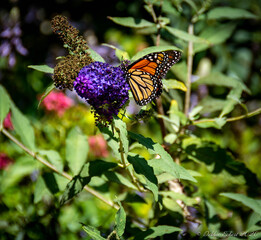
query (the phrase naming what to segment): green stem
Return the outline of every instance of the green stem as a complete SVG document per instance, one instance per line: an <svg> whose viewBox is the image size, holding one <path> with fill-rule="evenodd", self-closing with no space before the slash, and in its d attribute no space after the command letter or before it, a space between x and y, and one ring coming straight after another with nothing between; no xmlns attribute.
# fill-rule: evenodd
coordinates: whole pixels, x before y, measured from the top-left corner
<svg viewBox="0 0 261 240"><path fill-rule="evenodd" d="M252 112L250 112L246 114L235 117L228 118L227 117L226 122L231 122L240 120L245 118L249 118L259 114L261 113L261 108L259 108L257 109ZM193 125L194 125L202 123L210 122L214 122L217 120L215 119L205 119L201 120L193 121Z"/></svg>
<svg viewBox="0 0 261 240"><path fill-rule="evenodd" d="M66 178L70 181L72 180L72 176L65 172L61 172L53 165L47 161L43 158L37 155L37 153L32 151L25 146L18 140L5 129L2 129L1 132L13 142L17 145L27 153L40 162L58 174ZM110 201L109 201L106 199L100 194L94 190L90 188L86 185L84 188L84 190L88 192L102 201L108 205L116 209L117 211L119 208L119 206Z"/></svg>
<svg viewBox="0 0 261 240"><path fill-rule="evenodd" d="M153 5L154 4L150 3L148 5L151 11L151 14L154 22L156 23L157 22L157 18L154 10Z"/></svg>
<svg viewBox="0 0 261 240"><path fill-rule="evenodd" d="M137 188L137 189L142 192L145 190L141 188L138 183L137 180L129 168L128 169L129 164L127 162L124 152L123 144L121 140L120 134L120 130L116 128L117 133L118 131L119 139L119 144L120 142L119 150L121 158L121 163L122 161L123 168L127 170L127 173L131 179L133 183Z"/></svg>
<svg viewBox="0 0 261 240"><path fill-rule="evenodd" d="M245 118L249 118L252 117L261 113L261 108L257 109L255 111L248 113L244 115L241 115L236 117L232 117L227 119L227 122L230 122L240 120Z"/></svg>
<svg viewBox="0 0 261 240"><path fill-rule="evenodd" d="M162 26L161 25L159 21L159 17L157 17L153 8L153 6L151 7L152 11L152 14L154 22L156 23L158 27L157 32L156 42L156 46L159 46L160 44L161 35L160 32ZM156 102L157 111L159 115L165 115L162 103L161 97L160 97L158 98L157 98L155 102ZM159 120L160 130L161 128L162 140L164 144L164 139L166 135L166 129L165 124L163 119L157 119ZM162 1L160 1L160 10L162 7Z"/></svg>
<svg viewBox="0 0 261 240"><path fill-rule="evenodd" d="M185 97L185 103L184 112L187 116L188 114L188 113L190 105L191 85L192 68L193 66L193 43L194 42L190 41L188 43L188 50L187 67L187 80L186 85L187 89ZM194 25L191 23L190 22L188 29L188 33L192 35L194 34Z"/></svg>

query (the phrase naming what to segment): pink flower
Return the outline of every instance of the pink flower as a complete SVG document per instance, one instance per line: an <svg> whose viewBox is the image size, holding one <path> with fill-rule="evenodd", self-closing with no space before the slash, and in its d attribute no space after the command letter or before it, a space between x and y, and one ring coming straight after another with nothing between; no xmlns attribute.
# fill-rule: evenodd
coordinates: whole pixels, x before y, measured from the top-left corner
<svg viewBox="0 0 261 240"><path fill-rule="evenodd" d="M11 119L11 113L10 111L4 120L3 124L4 128L12 130L14 129Z"/></svg>
<svg viewBox="0 0 261 240"><path fill-rule="evenodd" d="M107 148L107 144L102 135L94 135L96 136L91 136L88 138L88 142L90 147L90 152L96 157L107 157L109 153L108 152Z"/></svg>
<svg viewBox="0 0 261 240"><path fill-rule="evenodd" d="M73 105L73 101L62 92L59 92L53 91L42 101L43 105L47 112L56 112L58 116L60 116L61 117L67 109L71 107Z"/></svg>
<svg viewBox="0 0 261 240"><path fill-rule="evenodd" d="M0 153L0 169L6 169L12 162L13 164L13 160L8 157L5 153Z"/></svg>

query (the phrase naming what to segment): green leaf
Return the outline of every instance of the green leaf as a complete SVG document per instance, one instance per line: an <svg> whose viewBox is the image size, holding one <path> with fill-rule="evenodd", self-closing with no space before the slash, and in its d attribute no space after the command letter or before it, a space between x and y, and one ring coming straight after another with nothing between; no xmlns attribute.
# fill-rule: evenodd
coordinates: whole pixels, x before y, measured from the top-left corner
<svg viewBox="0 0 261 240"><path fill-rule="evenodd" d="M83 225L82 227L83 229L91 239L96 240L107 240L100 235L100 231L99 231L95 228L91 226L87 226Z"/></svg>
<svg viewBox="0 0 261 240"><path fill-rule="evenodd" d="M50 163L54 165L60 173L63 171L63 164L62 159L60 155L57 151L53 150L39 150L40 155L47 156L48 159Z"/></svg>
<svg viewBox="0 0 261 240"><path fill-rule="evenodd" d="M46 65L30 65L27 67L41 72L53 74L54 73L54 69Z"/></svg>
<svg viewBox="0 0 261 240"><path fill-rule="evenodd" d="M209 231L214 232L219 232L221 226L220 219L216 216L218 215L215 208L208 200L204 199L206 216L206 219Z"/></svg>
<svg viewBox="0 0 261 240"><path fill-rule="evenodd" d="M46 172L48 173L44 173L44 175L39 177L37 180L35 187L34 196L34 203L37 203L41 201L44 196L50 196L50 197L58 192L59 192L59 187L57 183L56 178L54 173Z"/></svg>
<svg viewBox="0 0 261 240"><path fill-rule="evenodd" d="M201 38L194 35L189 34L186 32L182 30L175 28L169 27L165 27L166 30L170 33L178 38L179 38L185 41L190 41L195 43L199 42L203 43L210 44L206 39Z"/></svg>
<svg viewBox="0 0 261 240"><path fill-rule="evenodd" d="M171 128L177 133L179 130L180 126L180 122L182 117L175 113L179 112L178 103L176 100L171 100L170 104L169 113L168 111L170 120L174 122L175 123L171 124ZM175 139L178 136L174 136Z"/></svg>
<svg viewBox="0 0 261 240"><path fill-rule="evenodd" d="M66 160L68 161L69 167L73 174L77 174L79 172L86 160L89 148L88 142L87 140L87 136L83 134L79 127L74 127L69 133L66 139Z"/></svg>
<svg viewBox="0 0 261 240"><path fill-rule="evenodd" d="M192 124L198 127L205 128L212 128L221 129L226 123L226 118L221 118L207 119L203 119L205 118L201 119L197 122L195 122Z"/></svg>
<svg viewBox="0 0 261 240"><path fill-rule="evenodd" d="M124 201L124 203L138 203L147 204L147 203L142 197L138 195L134 192L126 192L125 190L125 192L117 196L117 199L121 200L119 201Z"/></svg>
<svg viewBox="0 0 261 240"><path fill-rule="evenodd" d="M48 189L53 195L59 192L59 187L56 181L56 179L54 173L55 172L46 172L43 174L43 178L45 182L45 184Z"/></svg>
<svg viewBox="0 0 261 240"><path fill-rule="evenodd" d="M218 86L221 86L233 88L240 88L247 92L248 93L250 93L250 90L246 87L244 83L237 79L232 77L229 77L219 72L213 72L208 75L204 77L200 78L196 81L192 83L192 85L197 86L203 84Z"/></svg>
<svg viewBox="0 0 261 240"><path fill-rule="evenodd" d="M35 151L35 139L34 130L29 121L20 111L12 102L11 104L11 109L12 113L11 117L14 128L16 132L19 136L23 144L30 149L30 150Z"/></svg>
<svg viewBox="0 0 261 240"><path fill-rule="evenodd" d="M134 169L137 174L140 174L144 176L145 177L147 186L144 186L147 188L152 191L153 194L156 202L158 201L158 182L153 170L153 168L148 165L148 161L147 161L142 157L141 157L138 155L129 153L132 155L128 155L128 161L132 164Z"/></svg>
<svg viewBox="0 0 261 240"><path fill-rule="evenodd" d="M161 3L159 4L162 4L162 12L172 14L174 16L180 16L179 12L178 11L172 4L170 1L164 1Z"/></svg>
<svg viewBox="0 0 261 240"><path fill-rule="evenodd" d="M85 164L78 175L74 176L72 180L67 184L66 189L61 198L60 203L62 205L69 200L82 191L85 185L88 184L93 176L99 176L110 169L115 167L118 165L115 163L107 162L100 160L94 160L96 161L87 162L89 163Z"/></svg>
<svg viewBox="0 0 261 240"><path fill-rule="evenodd" d="M168 17L164 17L160 16L159 15L158 20L162 27L167 25L170 24L170 19Z"/></svg>
<svg viewBox="0 0 261 240"><path fill-rule="evenodd" d="M157 114L157 116L156 114L157 118L161 118L163 119L168 123L172 124L172 126L174 126L178 127L177 122L178 121L172 120L168 117L164 115ZM183 113L179 111L171 111L174 112L181 113L178 115L177 113L177 117L180 118L182 118L182 115ZM180 120L182 119L178 119Z"/></svg>
<svg viewBox="0 0 261 240"><path fill-rule="evenodd" d="M107 186L109 185L105 183L107 182L101 177L94 176L88 184L90 187L94 187L94 188L98 187L97 188L101 187L101 188L106 185Z"/></svg>
<svg viewBox="0 0 261 240"><path fill-rule="evenodd" d="M164 173L168 173L170 174L177 179L181 179L188 180L195 182L197 182L195 178L191 176L190 172L181 166L177 164L174 162L170 163L169 160L166 160L163 158L159 159L153 159L148 161L148 163L153 169L156 176L160 175Z"/></svg>
<svg viewBox="0 0 261 240"><path fill-rule="evenodd" d="M55 180L58 186L59 190L64 190L66 187L69 181L69 180L65 178L59 174L58 173L54 173Z"/></svg>
<svg viewBox="0 0 261 240"><path fill-rule="evenodd" d="M44 196L50 194L50 193L47 187L46 186L44 181L42 177L40 175L37 180L35 184L34 197L34 204L35 204L41 201L43 197Z"/></svg>
<svg viewBox="0 0 261 240"><path fill-rule="evenodd" d="M145 10L149 13L150 13L150 14L152 17L154 13L153 12L153 8L152 7L148 5L144 5Z"/></svg>
<svg viewBox="0 0 261 240"><path fill-rule="evenodd" d="M175 126L179 126L179 124L177 125L176 122L177 124L177 119L178 117L178 122L180 122L184 125L186 124L188 120L186 115L182 112L179 110L178 106L178 102L175 100L171 100L171 106L169 111L168 111L170 118L170 119L175 125Z"/></svg>
<svg viewBox="0 0 261 240"><path fill-rule="evenodd" d="M225 233L221 232L217 232L217 235L220 236L226 237L227 240L242 240L241 236L240 239L239 237L235 237L231 236L227 238L227 235L225 231Z"/></svg>
<svg viewBox="0 0 261 240"><path fill-rule="evenodd" d="M167 134L164 138L164 141L169 144L173 144L177 138L177 135L173 133L169 133L171 134ZM175 132L177 132L176 129Z"/></svg>
<svg viewBox="0 0 261 240"><path fill-rule="evenodd" d="M210 96L207 96L200 101L197 106L201 106L202 107L201 114L208 113L217 112L215 111L220 111L224 108L226 104L226 100L214 98Z"/></svg>
<svg viewBox="0 0 261 240"><path fill-rule="evenodd" d="M27 176L29 175L39 167L37 162L31 157L27 156L22 157L18 158L17 158L14 164L13 164L8 167L8 171L4 171L2 180L1 181L1 191L5 192L4 191L9 188L16 185L16 184Z"/></svg>
<svg viewBox="0 0 261 240"><path fill-rule="evenodd" d="M260 215L261 215L261 204L260 200L256 200L252 198L246 196L242 194L234 193L221 193L220 195L240 202L246 206L252 209L252 210Z"/></svg>
<svg viewBox="0 0 261 240"><path fill-rule="evenodd" d="M175 177L177 178L189 180L195 182L197 182L196 181L185 168L175 163L169 153L166 152L162 146L158 143L153 142L151 138L146 138L142 135L131 132L129 132L129 136L133 139L137 140L138 142L147 148L150 153L161 156L159 157L161 158L157 159L149 160L148 163L152 168L153 166L154 172L157 176L158 175L155 171L156 169L159 174L160 174L164 172L167 172L171 174Z"/></svg>
<svg viewBox="0 0 261 240"><path fill-rule="evenodd" d="M110 127L99 127L100 132L102 133L104 138L109 146L113 152L116 159L121 160L121 156L119 150L120 146L119 141L119 136L117 132L116 131L112 132L113 131L108 128Z"/></svg>
<svg viewBox="0 0 261 240"><path fill-rule="evenodd" d="M120 49L112 45L108 44L105 44L105 43L101 45L109 47L115 50L115 53L117 57L120 61L127 59L128 60L130 59L129 54L127 52Z"/></svg>
<svg viewBox="0 0 261 240"><path fill-rule="evenodd" d="M126 214L123 207L122 206L120 202L118 202L118 203L120 207L121 208L117 211L115 220L116 226L115 224L115 229L118 236L121 237L123 234L125 229L126 221Z"/></svg>
<svg viewBox="0 0 261 240"><path fill-rule="evenodd" d="M42 102L49 94L54 88L55 90L55 87L53 83L51 85L46 88L48 89L46 89L44 94L42 95L40 100L38 104L38 109L39 107Z"/></svg>
<svg viewBox="0 0 261 240"><path fill-rule="evenodd" d="M248 231L251 227L257 225L260 221L261 223L261 215L255 212L253 212L250 216L247 223L247 229Z"/></svg>
<svg viewBox="0 0 261 240"><path fill-rule="evenodd" d="M158 26L154 25L150 27L140 28L136 28L135 31L137 35L152 35L150 36L155 35L157 34L157 27Z"/></svg>
<svg viewBox="0 0 261 240"><path fill-rule="evenodd" d="M226 41L232 34L237 24L231 23L228 24L222 24L218 26L211 26L204 28L204 29L199 36L200 37L206 39L211 44L203 43L195 43L194 46L194 53L196 53L207 49L208 48L213 46L214 45L220 44Z"/></svg>
<svg viewBox="0 0 261 240"><path fill-rule="evenodd" d="M246 167L244 163L235 160L232 154L225 149L213 142L203 140L199 138L191 137L183 140L182 144L182 148L187 155L187 158L195 161L199 163L203 163L210 167L211 165L211 169L210 171L214 174L219 174L223 172L223 171L227 172L227 175L230 175L232 181L232 178L242 177L243 176L247 184L250 188L256 184L256 176ZM222 159L222 161L219 160Z"/></svg>
<svg viewBox="0 0 261 240"><path fill-rule="evenodd" d="M253 227L249 229L250 230L246 232L248 233L244 236L248 236L248 240L260 240L261 238L261 227L256 225L255 226L251 226Z"/></svg>
<svg viewBox="0 0 261 240"><path fill-rule="evenodd" d="M128 180L129 179L116 172L108 171L103 174L103 176L106 180L111 182L115 182L121 185L124 185L132 189L137 190L137 188L133 183Z"/></svg>
<svg viewBox="0 0 261 240"><path fill-rule="evenodd" d="M164 80L164 78L162 81L165 89L166 87L167 91L169 89L177 89L181 90L185 92L187 91L187 89L184 83L180 81L172 79Z"/></svg>
<svg viewBox="0 0 261 240"><path fill-rule="evenodd" d="M189 197L184 194L178 193L179 192L169 191L161 191L159 194L165 197L169 197L176 202L176 200L180 200L184 202L187 206L190 206L198 204L198 202L195 198Z"/></svg>
<svg viewBox="0 0 261 240"><path fill-rule="evenodd" d="M171 180L175 180L175 177L172 177L174 176L168 173L163 173L157 176L158 182L160 184L164 183ZM202 175L198 172L192 170L188 170L190 174L194 177L194 176L197 177L201 177Z"/></svg>
<svg viewBox="0 0 261 240"><path fill-rule="evenodd" d="M8 94L4 88L0 84L0 129L2 129L2 125L4 120L8 113L10 108L10 98Z"/></svg>
<svg viewBox="0 0 261 240"><path fill-rule="evenodd" d="M170 50L175 50L182 51L182 50L174 46L152 46L154 47L150 47L143 49L133 56L131 59L133 61L137 60L146 55L154 52L160 52Z"/></svg>
<svg viewBox="0 0 261 240"><path fill-rule="evenodd" d="M190 111L189 115L189 119L192 120L194 120L196 117L201 111L203 107L201 106L196 106Z"/></svg>
<svg viewBox="0 0 261 240"><path fill-rule="evenodd" d="M176 227L164 225L160 225L162 226L152 227L135 236L134 240L154 239L157 237L163 236L167 234L169 234L175 232L180 232L183 230L181 229Z"/></svg>
<svg viewBox="0 0 261 240"><path fill-rule="evenodd" d="M205 28L201 34L199 35L203 38L207 39L211 44L211 45L215 45L220 44L224 42L228 39L229 39L236 27L236 24L232 23L228 23L230 24L222 24L218 26L209 27Z"/></svg>
<svg viewBox="0 0 261 240"><path fill-rule="evenodd" d="M226 19L257 19L258 17L244 9L235 8L227 7L217 7L209 11L207 15L209 20L216 19L221 19L219 18Z"/></svg>
<svg viewBox="0 0 261 240"><path fill-rule="evenodd" d="M176 66L170 69L178 78L179 79L185 83L187 82L187 68L186 61L181 61L183 62L180 62L174 65Z"/></svg>
<svg viewBox="0 0 261 240"><path fill-rule="evenodd" d="M100 55L95 51L89 47L87 51L90 55L90 56L94 61L105 62L105 61L101 55Z"/></svg>
<svg viewBox="0 0 261 240"><path fill-rule="evenodd" d="M155 26L155 24L146 20L142 19L135 18L131 17L107 17L115 23L126 27L135 28L139 28L150 27Z"/></svg>
<svg viewBox="0 0 261 240"><path fill-rule="evenodd" d="M170 212L171 212L178 214L182 214L180 215L184 214L184 213L181 206L179 204L178 205L176 201L174 201L171 199L167 197L163 197L162 199L162 203L165 209L166 209Z"/></svg>
<svg viewBox="0 0 261 240"><path fill-rule="evenodd" d="M233 88L227 96L227 99L226 104L223 109L219 117L221 118L228 114L229 113L234 109L235 105L240 104L241 104L240 98L243 90L239 87L237 88Z"/></svg>

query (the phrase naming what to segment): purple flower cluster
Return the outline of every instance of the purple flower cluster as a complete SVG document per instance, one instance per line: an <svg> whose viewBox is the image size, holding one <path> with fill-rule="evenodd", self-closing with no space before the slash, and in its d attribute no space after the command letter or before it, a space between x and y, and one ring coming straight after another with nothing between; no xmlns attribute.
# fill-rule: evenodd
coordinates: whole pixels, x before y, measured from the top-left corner
<svg viewBox="0 0 261 240"><path fill-rule="evenodd" d="M9 18L5 19L5 21L2 21L3 26L3 30L0 34L1 41L0 50L0 55L3 57L8 57L8 64L11 68L12 67L14 66L16 62L15 51L22 55L26 55L28 54L28 50L23 46L21 38L22 31L20 27L20 25L17 18L13 19L10 15Z"/></svg>
<svg viewBox="0 0 261 240"><path fill-rule="evenodd" d="M129 98L128 94L129 86L124 76L125 72L119 67L114 67L106 63L98 62L94 62L82 68L79 73L74 83L74 88L79 96L85 99L94 109L97 116L106 121L112 121L113 115L117 115L119 111L123 106Z"/></svg>

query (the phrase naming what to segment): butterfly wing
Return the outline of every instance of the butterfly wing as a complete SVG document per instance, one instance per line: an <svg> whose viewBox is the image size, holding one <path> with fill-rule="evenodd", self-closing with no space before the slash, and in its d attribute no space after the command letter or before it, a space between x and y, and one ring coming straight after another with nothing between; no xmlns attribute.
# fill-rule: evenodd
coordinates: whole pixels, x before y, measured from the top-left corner
<svg viewBox="0 0 261 240"><path fill-rule="evenodd" d="M158 85L156 81L154 76L147 72L137 69L132 69L128 70L128 76L130 88L132 92L134 98L137 104L141 105L141 106L146 104L150 102L155 97L157 86Z"/></svg>
<svg viewBox="0 0 261 240"><path fill-rule="evenodd" d="M161 80L166 74L172 65L176 63L180 59L181 55L180 51L169 50L169 51L151 53L136 61L129 66L127 70L127 77L132 93L137 104L142 106L147 104L153 100L161 95L162 91L162 84Z"/></svg>

